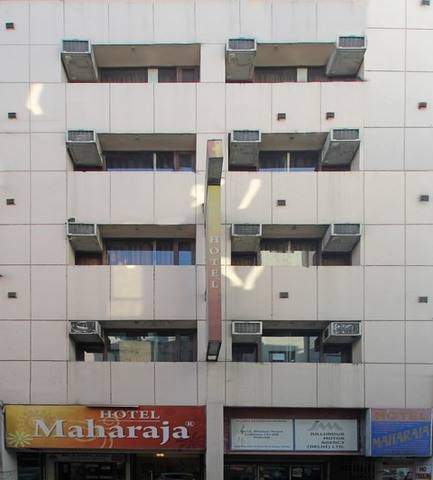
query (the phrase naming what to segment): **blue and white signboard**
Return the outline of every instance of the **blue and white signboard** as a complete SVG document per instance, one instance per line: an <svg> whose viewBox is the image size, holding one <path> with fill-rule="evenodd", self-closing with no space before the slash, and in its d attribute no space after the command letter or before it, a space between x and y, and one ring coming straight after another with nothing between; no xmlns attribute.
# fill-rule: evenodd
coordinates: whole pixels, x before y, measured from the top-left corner
<svg viewBox="0 0 433 480"><path fill-rule="evenodd" d="M430 409L370 409L369 414L367 444L369 455L376 457L398 456L409 457L415 456L424 457L431 456L432 448L432 413Z"/></svg>

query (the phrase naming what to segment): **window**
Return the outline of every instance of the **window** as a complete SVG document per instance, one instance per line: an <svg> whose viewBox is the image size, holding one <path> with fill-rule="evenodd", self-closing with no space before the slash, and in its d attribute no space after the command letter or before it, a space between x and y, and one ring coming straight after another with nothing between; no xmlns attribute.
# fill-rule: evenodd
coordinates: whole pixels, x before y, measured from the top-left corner
<svg viewBox="0 0 433 480"><path fill-rule="evenodd" d="M258 362L295 363L352 363L352 344L322 344L320 340L321 331L301 331L297 330L289 331L268 330L264 332L258 343L238 343L234 340L232 344L232 361L237 362Z"/></svg>
<svg viewBox="0 0 433 480"><path fill-rule="evenodd" d="M231 263L231 265L236 266L253 266L257 265L257 254L255 253L248 253L232 252Z"/></svg>
<svg viewBox="0 0 433 480"><path fill-rule="evenodd" d="M314 171L318 170L319 160L319 151L291 151L290 154L290 171L298 171L296 172L305 171Z"/></svg>
<svg viewBox="0 0 433 480"><path fill-rule="evenodd" d="M116 67L112 68L99 68L99 75L101 82L118 83L147 83L148 79L148 71L147 67Z"/></svg>
<svg viewBox="0 0 433 480"><path fill-rule="evenodd" d="M258 348L257 344L239 343L233 343L232 350L232 361L237 362L258 362Z"/></svg>
<svg viewBox="0 0 433 480"><path fill-rule="evenodd" d="M254 82L259 83L268 83L291 82L297 82L297 67L255 67L254 72Z"/></svg>
<svg viewBox="0 0 433 480"><path fill-rule="evenodd" d="M195 263L194 252L194 240L190 239L120 239L106 239L107 259L108 265L192 265Z"/></svg>
<svg viewBox="0 0 433 480"><path fill-rule="evenodd" d="M86 265L88 266L101 265L103 264L102 259L102 255L99 253L75 252L75 264L78 265Z"/></svg>
<svg viewBox="0 0 433 480"><path fill-rule="evenodd" d="M287 171L287 162L288 152L280 151L261 151L259 154L259 171Z"/></svg>
<svg viewBox="0 0 433 480"><path fill-rule="evenodd" d="M77 345L76 350L76 357L78 361L103 361L126 362L191 362L196 360L196 332L187 330L135 331L113 331L106 331L104 345Z"/></svg>
<svg viewBox="0 0 433 480"><path fill-rule="evenodd" d="M194 171L195 165L195 152L190 152L160 151L156 152L146 151L117 151L115 152L104 152L106 163L106 169L109 171L151 171L155 170L164 171Z"/></svg>
<svg viewBox="0 0 433 480"><path fill-rule="evenodd" d="M191 83L199 81L199 67L164 67L162 68L158 68L158 82L163 83L175 83L179 82L184 83Z"/></svg>
<svg viewBox="0 0 433 480"><path fill-rule="evenodd" d="M123 151L125 152L118 151L114 152L104 152L106 163L106 169L109 171L123 171L127 170L142 171L153 171L154 167L153 153L146 151Z"/></svg>

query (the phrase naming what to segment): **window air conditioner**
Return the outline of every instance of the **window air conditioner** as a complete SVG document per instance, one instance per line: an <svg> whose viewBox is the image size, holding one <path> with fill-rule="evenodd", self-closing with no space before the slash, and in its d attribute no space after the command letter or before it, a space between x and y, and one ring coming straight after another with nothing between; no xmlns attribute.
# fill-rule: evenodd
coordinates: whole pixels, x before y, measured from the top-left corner
<svg viewBox="0 0 433 480"><path fill-rule="evenodd" d="M255 343L261 341L263 322L259 321L232 321L232 333L233 343Z"/></svg>
<svg viewBox="0 0 433 480"><path fill-rule="evenodd" d="M337 40L336 49L330 58L327 65L326 74L329 76L356 76L363 61L366 48L366 36L340 36Z"/></svg>
<svg viewBox="0 0 433 480"><path fill-rule="evenodd" d="M258 252L260 244L260 239L262 235L262 224L232 224L231 229L232 243L231 248L233 252Z"/></svg>
<svg viewBox="0 0 433 480"><path fill-rule="evenodd" d="M90 43L88 40L82 40L68 39L62 41L62 47L61 58L69 81L74 82L92 82L97 81L98 75L96 66Z"/></svg>
<svg viewBox="0 0 433 480"><path fill-rule="evenodd" d="M226 46L226 76L227 80L236 81L243 81L252 80L254 72L254 61L257 50L257 45L255 39L239 38L237 39L229 39Z"/></svg>
<svg viewBox="0 0 433 480"><path fill-rule="evenodd" d="M332 129L328 135L321 153L321 161L323 165L337 166L344 165L346 166L350 164L359 148L360 144L360 134L359 129Z"/></svg>
<svg viewBox="0 0 433 480"><path fill-rule="evenodd" d="M75 342L80 343L102 343L103 341L102 331L100 323L97 321L71 321L69 324L69 335L73 338Z"/></svg>
<svg viewBox="0 0 433 480"><path fill-rule="evenodd" d="M67 130L66 146L72 161L76 167L103 167L103 161L99 141L95 131L89 130Z"/></svg>
<svg viewBox="0 0 433 480"><path fill-rule="evenodd" d="M328 228L322 241L322 252L341 253L350 253L361 238L361 228L360 224L331 224Z"/></svg>
<svg viewBox="0 0 433 480"><path fill-rule="evenodd" d="M358 339L361 335L361 322L331 322L325 329L322 334L322 344L339 343L352 343Z"/></svg>
<svg viewBox="0 0 433 480"><path fill-rule="evenodd" d="M261 133L257 130L234 130L230 136L230 166L235 167L247 167L258 168L259 160L259 155L261 139Z"/></svg>
<svg viewBox="0 0 433 480"><path fill-rule="evenodd" d="M71 244L75 251L86 252L101 252L103 248L98 226L96 224L86 223L67 222L67 236Z"/></svg>

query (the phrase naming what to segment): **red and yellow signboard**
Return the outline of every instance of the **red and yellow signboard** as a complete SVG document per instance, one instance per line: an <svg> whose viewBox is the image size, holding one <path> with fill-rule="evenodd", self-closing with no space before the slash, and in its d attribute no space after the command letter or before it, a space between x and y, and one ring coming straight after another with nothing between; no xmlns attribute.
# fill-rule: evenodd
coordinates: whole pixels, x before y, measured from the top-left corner
<svg viewBox="0 0 433 480"><path fill-rule="evenodd" d="M178 406L174 407L142 406L135 408L97 408L81 406L68 406L8 405L5 412L6 420L6 448L69 449L151 449L155 450L166 449L187 449L204 450L206 440L205 423L205 407L200 406L196 407Z"/></svg>

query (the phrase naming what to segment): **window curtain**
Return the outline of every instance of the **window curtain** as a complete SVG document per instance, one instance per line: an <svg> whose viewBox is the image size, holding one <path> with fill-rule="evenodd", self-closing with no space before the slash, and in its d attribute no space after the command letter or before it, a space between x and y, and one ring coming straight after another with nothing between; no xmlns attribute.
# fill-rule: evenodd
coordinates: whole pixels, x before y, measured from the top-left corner
<svg viewBox="0 0 433 480"><path fill-rule="evenodd" d="M147 83L148 79L147 71L147 67L139 67L135 68L125 67L121 67L117 68L99 68L100 82L121 83Z"/></svg>
<svg viewBox="0 0 433 480"><path fill-rule="evenodd" d="M297 67L256 67L254 71L254 81L257 83L268 83L291 82L297 82Z"/></svg>
<svg viewBox="0 0 433 480"><path fill-rule="evenodd" d="M142 170L149 171L153 170L153 153L146 151L118 151L114 152L105 152L106 168L109 171L113 171L134 170L138 171Z"/></svg>
<svg viewBox="0 0 433 480"><path fill-rule="evenodd" d="M153 251L153 241L130 239L132 240L110 240L106 242L107 246L108 260L108 265L152 265Z"/></svg>

